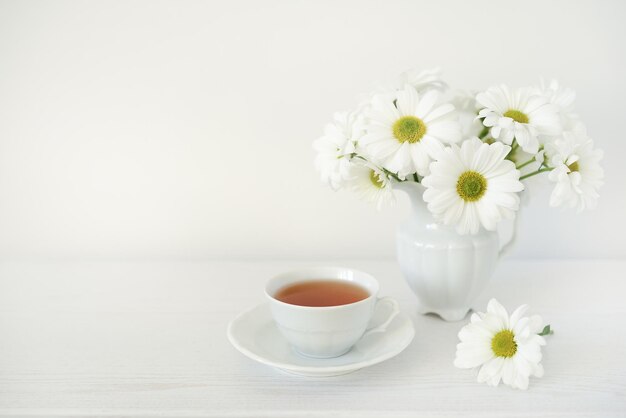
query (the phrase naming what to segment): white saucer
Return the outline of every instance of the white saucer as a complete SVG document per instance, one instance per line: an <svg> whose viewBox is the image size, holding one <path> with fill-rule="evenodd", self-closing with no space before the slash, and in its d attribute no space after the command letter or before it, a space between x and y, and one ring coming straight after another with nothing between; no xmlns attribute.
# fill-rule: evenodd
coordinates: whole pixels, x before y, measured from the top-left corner
<svg viewBox="0 0 626 418"><path fill-rule="evenodd" d="M415 333L411 319L401 312L383 332L370 334L362 339L347 353L337 358L325 359L317 359L305 357L297 353L284 338L274 323L268 303L263 303L241 314L229 324L227 333L229 340L235 348L248 357L261 363L278 368L288 373L306 376L322 377L343 375L384 361L397 355L405 349L412 341Z"/></svg>

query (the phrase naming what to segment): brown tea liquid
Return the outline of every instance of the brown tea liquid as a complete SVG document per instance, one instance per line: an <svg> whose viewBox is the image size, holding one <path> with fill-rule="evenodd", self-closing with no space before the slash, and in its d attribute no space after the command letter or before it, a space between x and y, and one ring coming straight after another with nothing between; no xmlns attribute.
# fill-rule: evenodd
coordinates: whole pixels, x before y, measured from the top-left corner
<svg viewBox="0 0 626 418"><path fill-rule="evenodd" d="M367 290L360 286L343 280L308 280L286 286L278 290L274 297L278 300L289 304L312 307L322 307L344 305L360 301L370 296Z"/></svg>

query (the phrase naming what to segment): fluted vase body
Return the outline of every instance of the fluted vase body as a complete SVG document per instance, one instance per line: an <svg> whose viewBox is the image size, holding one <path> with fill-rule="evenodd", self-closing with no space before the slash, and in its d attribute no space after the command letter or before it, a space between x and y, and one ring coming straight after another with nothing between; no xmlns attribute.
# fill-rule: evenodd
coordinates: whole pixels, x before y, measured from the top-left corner
<svg viewBox="0 0 626 418"><path fill-rule="evenodd" d="M453 227L443 225L435 221L422 198L424 189L421 184L404 182L401 188L410 195L412 206L410 217L398 227L396 238L397 246L397 258L404 276L417 298L419 313L434 313L447 321L455 321L463 319L471 308L474 301L488 285L499 257L499 238L496 232L487 231L482 228L476 235L459 235Z"/></svg>

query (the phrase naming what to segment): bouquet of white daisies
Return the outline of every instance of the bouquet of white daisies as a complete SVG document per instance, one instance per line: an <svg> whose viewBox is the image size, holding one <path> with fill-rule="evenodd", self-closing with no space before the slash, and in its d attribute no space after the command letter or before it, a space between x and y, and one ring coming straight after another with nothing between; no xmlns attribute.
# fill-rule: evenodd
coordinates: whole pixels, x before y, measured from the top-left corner
<svg viewBox="0 0 626 418"><path fill-rule="evenodd" d="M522 180L545 172L554 186L549 205L582 209L596 206L599 187L603 184L602 151L595 148L582 123L573 110L574 92L559 85L556 81L532 87L510 88L505 85L495 86L475 95L460 93L446 96L447 85L441 80L439 69L421 72L410 71L402 74L396 86L373 94L353 111L334 114L334 122L327 125L323 136L313 143L317 154L315 162L322 179L334 189L346 188L354 191L380 208L395 201L394 185L407 181L421 183L425 189L423 198L434 217L446 225L454 225L460 234L477 233L481 225L488 230L495 230L497 223L504 218L512 219L519 207L519 192L525 188Z"/></svg>

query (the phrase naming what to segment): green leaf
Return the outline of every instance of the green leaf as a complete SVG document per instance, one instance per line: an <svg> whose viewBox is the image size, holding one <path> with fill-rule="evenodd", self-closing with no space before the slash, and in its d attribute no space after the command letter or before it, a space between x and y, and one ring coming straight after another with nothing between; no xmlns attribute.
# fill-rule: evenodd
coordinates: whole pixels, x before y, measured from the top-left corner
<svg viewBox="0 0 626 418"><path fill-rule="evenodd" d="M541 336L550 335L554 333L554 332L555 331L551 330L551 326L548 323L538 335Z"/></svg>

